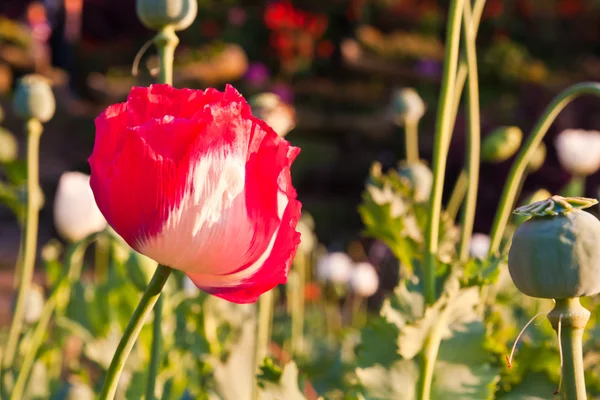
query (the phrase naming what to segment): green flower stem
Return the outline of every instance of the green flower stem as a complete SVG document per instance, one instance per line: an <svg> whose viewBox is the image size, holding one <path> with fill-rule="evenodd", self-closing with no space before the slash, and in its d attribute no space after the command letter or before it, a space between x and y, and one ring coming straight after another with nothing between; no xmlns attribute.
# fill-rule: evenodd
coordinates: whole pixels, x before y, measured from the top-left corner
<svg viewBox="0 0 600 400"><path fill-rule="evenodd" d="M36 119L32 119L26 122L27 142L27 205L22 263L18 267L18 284L16 304L2 361L2 371L12 366L17 351L19 339L21 333L25 311L25 301L31 286L35 263L37 243L39 212L41 203L39 181L39 143L43 128L42 124Z"/></svg>
<svg viewBox="0 0 600 400"><path fill-rule="evenodd" d="M107 281L108 275L108 271L110 260L110 242L108 237L104 236L99 236L96 241L95 246L95 259L94 263L95 273L95 278L97 282Z"/></svg>
<svg viewBox="0 0 600 400"><path fill-rule="evenodd" d="M564 197L582 197L585 193L585 180L586 180L584 176L573 176L569 182L561 191L561 195Z"/></svg>
<svg viewBox="0 0 600 400"><path fill-rule="evenodd" d="M461 18L465 0L451 0L450 5L447 33L447 39L442 82L436 121L436 132L434 142L433 161L432 165L434 173L432 191L429 209L429 220L427 226L424 265L424 285L425 299L428 304L432 304L436 297L435 281L436 267L436 259L438 248L439 228L445 169L447 160L448 149L452 134L452 121L451 121L459 51Z"/></svg>
<svg viewBox="0 0 600 400"><path fill-rule="evenodd" d="M294 297L292 311L291 315L292 319L292 331L291 346L292 354L296 354L302 350L304 327L304 318L305 310L304 295L307 270L307 263L308 259L307 255L300 252L298 252L294 261L295 270L297 277L295 288L293 292Z"/></svg>
<svg viewBox="0 0 600 400"><path fill-rule="evenodd" d="M162 337L162 321L163 301L163 296L159 296L156 302L154 310L153 330L150 361L148 369L148 376L146 388L146 400L155 400L155 395L156 377L157 377L161 359Z"/></svg>
<svg viewBox="0 0 600 400"><path fill-rule="evenodd" d="M591 313L580 304L579 298L571 299L557 299L555 307L548 315L548 318L555 330L560 333L559 341L562 348L563 360L561 398L567 400L586 400L586 392L583 361L582 338L585 327L590 317ZM557 328L560 322L560 330Z"/></svg>
<svg viewBox="0 0 600 400"><path fill-rule="evenodd" d="M446 208L446 212L453 222L455 220L461 205L467 192L468 186L468 177L467 172L463 169L459 175L456 182Z"/></svg>
<svg viewBox="0 0 600 400"><path fill-rule="evenodd" d="M268 348L271 337L271 333L275 298L274 293L275 288L260 296L259 301L257 336L254 360L252 365L253 387L252 385L253 394L252 398L256 400L259 398L258 385L256 381L256 368L261 365L268 354Z"/></svg>
<svg viewBox="0 0 600 400"><path fill-rule="evenodd" d="M441 313L441 314L437 321L430 331L424 345L420 366L420 370L418 386L418 400L429 400L431 395L431 389L435 365L442 338L443 328L445 326L448 313L448 307Z"/></svg>
<svg viewBox="0 0 600 400"><path fill-rule="evenodd" d="M415 164L420 161L418 142L418 120L405 120L405 135L406 157L407 161L409 165Z"/></svg>
<svg viewBox="0 0 600 400"><path fill-rule="evenodd" d="M542 115L534 127L526 142L519 152L512 166L507 180L505 184L499 205L494 220L490 236L491 236L490 255L494 254L498 252L511 211L517 195L520 181L527 168L530 160L548 130L560 112L571 102L578 97L584 95L594 95L600 97L600 84L595 82L586 82L573 85L559 93L552 102L544 111Z"/></svg>
<svg viewBox="0 0 600 400"><path fill-rule="evenodd" d="M462 219L461 239L459 249L459 260L465 263L469 257L469 249L475 217L479 175L480 151L480 118L477 62L474 30L471 23L472 15L470 0L465 3L463 15L464 17L463 40L467 62L468 70L467 93L467 115L468 125L467 148L468 161L466 171L468 178L468 187L466 197L466 203L463 210Z"/></svg>
<svg viewBox="0 0 600 400"><path fill-rule="evenodd" d="M132 316L114 355L106 375L100 398L100 400L113 400L118 386L119 379L126 362L128 356L131 351L147 317L161 294L162 289L166 283L173 269L159 264L138 305Z"/></svg>
<svg viewBox="0 0 600 400"><path fill-rule="evenodd" d="M160 83L172 85L173 83L173 75L174 53L179 41L174 29L172 26L166 26L155 36L153 40L158 50L160 64L160 68L158 81Z"/></svg>
<svg viewBox="0 0 600 400"><path fill-rule="evenodd" d="M462 52L460 58L456 81L456 89L454 94L454 98L452 116L451 120L453 124L456 119L464 86L467 78L468 70L467 58L466 53ZM480 21L486 0L476 0L473 7L472 12L471 24L474 36L476 36L479 28Z"/></svg>
<svg viewBox="0 0 600 400"><path fill-rule="evenodd" d="M65 261L67 269L67 273L59 282L52 293L47 300L42 310L41 316L34 329L25 355L13 390L10 399L15 400L22 399L25 391L36 356L46 334L50 320L60 300L69 297L72 284L80 279L85 250L97 234L93 234L70 247Z"/></svg>
<svg viewBox="0 0 600 400"><path fill-rule="evenodd" d="M158 81L159 83L173 85L173 74L174 54L179 41L174 29L170 26L166 26L157 34L153 40L158 50L160 67ZM163 299L159 298L156 303L154 310L153 328L152 343L146 390L146 400L153 400L155 397L155 386L161 360L162 352L162 323Z"/></svg>

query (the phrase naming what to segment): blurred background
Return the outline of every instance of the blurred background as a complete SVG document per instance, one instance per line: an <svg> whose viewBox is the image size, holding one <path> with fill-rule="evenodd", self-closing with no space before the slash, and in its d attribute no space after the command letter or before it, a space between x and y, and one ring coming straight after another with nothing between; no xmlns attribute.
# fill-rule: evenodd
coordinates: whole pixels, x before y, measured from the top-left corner
<svg viewBox="0 0 600 400"><path fill-rule="evenodd" d="M285 138L303 149L292 171L304 210L313 215L319 240L333 249L359 237L362 227L357 209L371 163L376 160L391 168L404 156L403 130L393 123L392 94L402 87L415 87L428 105L420 126L421 157L430 161L443 55L447 0L319 0L287 1L199 0L198 18L190 28L179 33L181 43L176 52L175 86L195 88L218 87L231 83L248 98L263 92L275 92L286 103L280 115L282 125L296 125ZM59 176L68 169L90 173L87 161L94 142L94 118L109 104L124 100L131 86L152 84L157 61L153 47L141 55L137 76L131 75L135 55L152 36L135 17L135 0L1 0L0 5L0 104L4 111L3 127L18 137L21 157L25 149L22 124L11 111L10 98L16 79L33 71L51 78L57 100L57 114L47 125L41 141L41 181L46 201L41 213L40 244L57 235L52 220L52 203ZM482 19L478 41L483 136L499 125L517 125L527 134L546 105L559 90L577 81L600 80L600 0L488 0ZM557 192L570 178L559 166L553 144L555 134L567 128L600 128L599 100L586 98L576 101L562 113L546 138L548 153L545 165L527 180L524 196L541 187ZM488 232L511 160L498 165L483 165L475 232ZM0 268L12 271L19 247L19 227L12 213L0 205ZM462 110L458 118L450 151L446 196L451 189L463 165L465 125ZM2 170L1 174L21 174L25 165L20 161ZM587 196L596 197L598 176L587 179ZM7 287L12 286L12 276L4 274Z"/></svg>

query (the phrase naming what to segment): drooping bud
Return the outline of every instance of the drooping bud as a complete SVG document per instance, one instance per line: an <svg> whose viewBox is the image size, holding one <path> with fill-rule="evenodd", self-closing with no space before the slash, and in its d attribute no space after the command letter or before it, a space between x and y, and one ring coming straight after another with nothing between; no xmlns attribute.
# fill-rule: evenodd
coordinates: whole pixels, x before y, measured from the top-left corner
<svg viewBox="0 0 600 400"><path fill-rule="evenodd" d="M526 295L539 298L563 299L594 295L600 292L600 222L594 215L582 210L598 203L596 199L578 198L565 198L558 196L553 196L549 199L518 208L514 212L531 218L520 225L514 234L508 260L510 275L517 288Z"/></svg>
<svg viewBox="0 0 600 400"><path fill-rule="evenodd" d="M56 106L53 92L49 83L48 79L40 75L35 74L31 74L23 77L18 81L13 100L14 109L18 116L26 120L32 119L36 119L43 123L49 121L54 115Z"/></svg>
<svg viewBox="0 0 600 400"><path fill-rule="evenodd" d="M197 14L197 0L136 0L136 8L137 16L144 25L150 29L158 31L165 27L170 26L176 31L183 30L189 27L195 19Z"/></svg>
<svg viewBox="0 0 600 400"><path fill-rule="evenodd" d="M561 164L570 174L577 176L587 176L596 172L600 167L600 131L572 130L565 130L558 135L555 142L558 157Z"/></svg>
<svg viewBox="0 0 600 400"><path fill-rule="evenodd" d="M17 158L18 154L18 144L16 138L7 130L1 127L0 128L0 164L5 163L9 163L13 161Z"/></svg>
<svg viewBox="0 0 600 400"><path fill-rule="evenodd" d="M481 153L481 159L487 162L494 163L500 163L512 157L518 150L521 144L523 134L520 128L512 126L510 127L501 127L497 128L484 138L482 142Z"/></svg>
<svg viewBox="0 0 600 400"><path fill-rule="evenodd" d="M407 121L418 122L423 116L426 110L426 105L416 90L409 88L404 88L395 91L392 96L392 109L394 122L399 125L404 125Z"/></svg>
<svg viewBox="0 0 600 400"><path fill-rule="evenodd" d="M281 137L287 136L285 135L294 128L296 123L295 108L281 99L281 97L273 93L262 93L255 96L249 100L254 115L263 120Z"/></svg>

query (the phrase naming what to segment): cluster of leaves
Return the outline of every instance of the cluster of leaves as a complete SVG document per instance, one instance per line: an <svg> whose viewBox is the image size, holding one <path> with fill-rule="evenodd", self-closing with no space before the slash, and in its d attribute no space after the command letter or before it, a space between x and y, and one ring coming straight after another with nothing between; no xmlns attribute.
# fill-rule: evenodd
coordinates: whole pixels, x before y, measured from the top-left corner
<svg viewBox="0 0 600 400"><path fill-rule="evenodd" d="M533 399L550 398L556 390L560 374L560 363L555 333L542 313L538 324L532 324L521 340L511 369L505 360L520 329L532 317L541 311L551 311L552 303L526 298L515 289L508 275L506 253L484 259L471 259L465 263L457 262L455 251L459 228L443 214L440 229L440 252L438 256L437 286L440 295L432 305L426 304L420 282L425 230L428 204L414 201L414 183L402 176L402 171L393 169L383 174L380 165L374 164L360 209L367 235L385 242L401 263L401 279L394 292L387 297L378 315L362 329L354 360L356 383L363 398L379 399L383 398L416 399L426 366L424 354L430 354L436 341L440 341L431 388L431 397L437 399ZM590 339L586 345L593 357L596 341ZM591 390L595 392L598 379L591 379Z"/></svg>

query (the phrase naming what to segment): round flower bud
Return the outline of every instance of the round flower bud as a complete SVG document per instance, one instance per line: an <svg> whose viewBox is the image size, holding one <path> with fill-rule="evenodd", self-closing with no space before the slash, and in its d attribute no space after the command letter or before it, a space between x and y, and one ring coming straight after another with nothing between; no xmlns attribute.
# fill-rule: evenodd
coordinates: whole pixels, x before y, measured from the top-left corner
<svg viewBox="0 0 600 400"><path fill-rule="evenodd" d="M510 275L516 287L523 293L531 297L561 299L595 295L600 292L600 221L590 213L580 210L598 203L596 199L576 198L564 198L557 195L546 200L518 208L514 212L531 218L520 225L514 234L508 260Z"/></svg>
<svg viewBox="0 0 600 400"><path fill-rule="evenodd" d="M18 154L18 144L16 138L7 130L1 127L0 128L0 163L8 163L13 161L17 158Z"/></svg>
<svg viewBox="0 0 600 400"><path fill-rule="evenodd" d="M565 130L558 135L555 142L558 157L561 164L567 171L573 175L580 176L587 176L596 172L600 167L600 131L570 130Z"/></svg>
<svg viewBox="0 0 600 400"><path fill-rule="evenodd" d="M369 297L376 293L379 285L379 277L372 264L365 262L359 262L354 268L350 280L350 284L353 291L357 294L363 297Z"/></svg>
<svg viewBox="0 0 600 400"><path fill-rule="evenodd" d="M542 166L545 161L547 150L545 144L542 142L536 149L534 153L527 166L527 172L531 174L538 171Z"/></svg>
<svg viewBox="0 0 600 400"><path fill-rule="evenodd" d="M392 109L394 122L399 125L404 125L407 121L418 122L424 114L426 110L426 106L422 99L419 95L417 91L411 88L404 88L394 91L392 98Z"/></svg>
<svg viewBox="0 0 600 400"><path fill-rule="evenodd" d="M144 25L150 29L158 31L167 26L172 26L176 31L186 29L192 24L196 17L197 13L197 0L136 0L136 8L137 16Z"/></svg>
<svg viewBox="0 0 600 400"><path fill-rule="evenodd" d="M491 241L490 237L488 235L481 233L474 233L471 239L470 248L470 253L471 257L479 259L483 259L487 258L490 247Z"/></svg>
<svg viewBox="0 0 600 400"><path fill-rule="evenodd" d="M295 111L292 105L288 104L281 99L281 97L273 93L262 93L255 96L249 100L253 114L264 121L281 137L286 136L295 126Z"/></svg>
<svg viewBox="0 0 600 400"><path fill-rule="evenodd" d="M420 203L428 201L430 196L433 182L433 175L431 170L422 161L417 163L411 164L402 163L400 166L399 171L400 176L405 177L409 181L413 191L413 195L415 202Z"/></svg>
<svg viewBox="0 0 600 400"><path fill-rule="evenodd" d="M346 253L340 252L332 252L321 257L318 261L316 267L316 275L318 280L325 282L330 282L336 284L345 284L349 281L353 265L353 261Z"/></svg>
<svg viewBox="0 0 600 400"><path fill-rule="evenodd" d="M521 144L523 134L520 128L516 127L499 127L493 131L483 139L481 150L481 159L491 163L500 163L512 157L518 150Z"/></svg>
<svg viewBox="0 0 600 400"><path fill-rule="evenodd" d="M49 121L54 115L56 106L54 96L48 80L42 76L34 74L23 76L18 82L15 90L13 102L15 111L19 117L27 120L33 118L43 122Z"/></svg>

